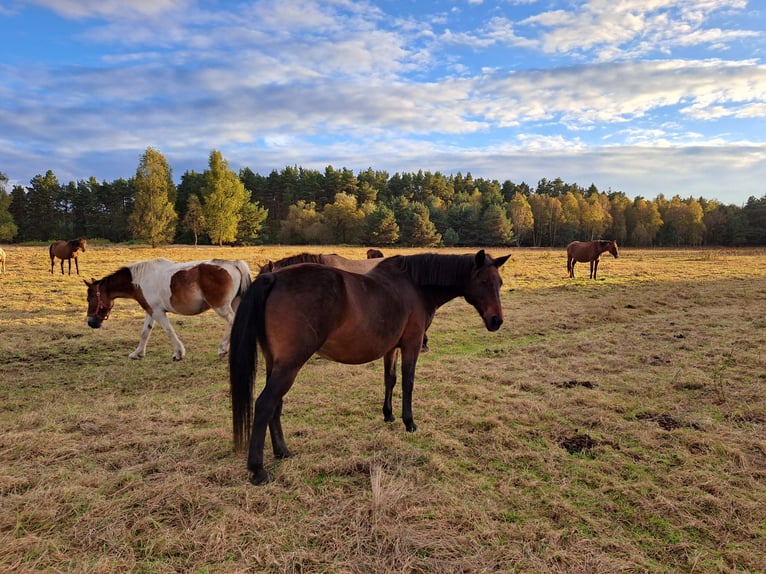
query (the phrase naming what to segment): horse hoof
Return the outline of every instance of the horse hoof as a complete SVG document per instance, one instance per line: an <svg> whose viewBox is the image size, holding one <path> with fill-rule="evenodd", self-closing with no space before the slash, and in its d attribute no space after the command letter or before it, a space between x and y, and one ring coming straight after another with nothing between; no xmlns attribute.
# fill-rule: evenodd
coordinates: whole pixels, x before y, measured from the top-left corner
<svg viewBox="0 0 766 574"><path fill-rule="evenodd" d="M384 418L384 422L389 423L395 422L396 418L392 415L385 415Z"/></svg>
<svg viewBox="0 0 766 574"><path fill-rule="evenodd" d="M286 451L274 452L274 454L275 458L280 459L286 459L291 458L294 456L292 452L288 450L284 450Z"/></svg>
<svg viewBox="0 0 766 574"><path fill-rule="evenodd" d="M412 433L417 431L417 425L413 422L409 423L405 423L406 431Z"/></svg>
<svg viewBox="0 0 766 574"><path fill-rule="evenodd" d="M251 484L257 486L267 484L272 482L272 478L265 469L261 468L256 471L251 473L250 480L249 478Z"/></svg>

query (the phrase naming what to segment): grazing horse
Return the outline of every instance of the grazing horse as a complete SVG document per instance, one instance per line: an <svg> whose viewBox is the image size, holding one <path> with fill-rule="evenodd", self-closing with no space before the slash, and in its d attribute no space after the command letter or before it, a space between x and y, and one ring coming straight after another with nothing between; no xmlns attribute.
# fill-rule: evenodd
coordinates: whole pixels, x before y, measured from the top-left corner
<svg viewBox="0 0 766 574"><path fill-rule="evenodd" d="M128 298L136 300L146 313L139 343L134 352L128 356L132 359L138 359L144 356L147 343L156 320L170 337L174 350L172 360L182 360L186 353L185 348L173 329L166 313L171 312L183 315L195 315L212 308L228 323L218 351L219 358L229 351L229 334L239 299L251 283L250 269L246 261L217 259L180 263L160 258L130 264L99 280L84 281L88 288L88 300L87 323L91 328L99 328L110 312L116 298Z"/></svg>
<svg viewBox="0 0 766 574"><path fill-rule="evenodd" d="M499 292L502 282L498 269L510 256L494 259L482 250L474 255L421 254L386 258L366 274L353 273L323 265L311 264L294 265L258 276L243 297L236 313L231 335L231 351L229 357L234 447L242 451L249 434L248 466L251 484L262 484L272 480L262 464L266 427L269 427L274 455L279 459L291 456L284 437L281 422L283 399L302 366L314 354L340 363L363 364L384 357L385 398L383 405L384 421L393 422L392 391L395 385L397 351L401 350L402 394L402 419L408 432L418 429L413 421L412 396L415 369L425 331L438 308L460 295L478 311L489 331L497 331L504 320ZM253 390L257 358L257 346L261 347L266 367L266 385L256 400L253 414Z"/></svg>
<svg viewBox="0 0 766 574"><path fill-rule="evenodd" d="M590 262L590 278L595 280L599 262L599 258L601 254L608 251L615 259L619 257L617 241L599 240L586 242L574 241L567 245L567 268L570 278L574 278L574 268L576 262Z"/></svg>
<svg viewBox="0 0 766 574"><path fill-rule="evenodd" d="M0 273L5 274L6 272L6 253L1 247L0 249Z"/></svg>
<svg viewBox="0 0 766 574"><path fill-rule="evenodd" d="M62 276L64 273L64 260L68 260L68 271L71 276L71 262L74 258L77 273L79 276L78 250L86 251L87 240L83 238L68 241L59 240L51 244L49 248L49 252L51 263L51 267L50 271L53 275L55 257L60 258L61 270Z"/></svg>

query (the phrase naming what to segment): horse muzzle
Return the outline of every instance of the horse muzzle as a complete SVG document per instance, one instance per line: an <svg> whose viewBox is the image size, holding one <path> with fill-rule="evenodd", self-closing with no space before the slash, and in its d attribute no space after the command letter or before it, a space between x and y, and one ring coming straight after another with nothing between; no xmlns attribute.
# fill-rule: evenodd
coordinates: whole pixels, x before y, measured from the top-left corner
<svg viewBox="0 0 766 574"><path fill-rule="evenodd" d="M491 332L497 331L501 326L504 320L500 316L496 315L492 315L484 318L485 325L487 330Z"/></svg>
<svg viewBox="0 0 766 574"><path fill-rule="evenodd" d="M95 329L100 328L102 324L102 320L99 318L95 316L91 316L87 317L87 322L88 326Z"/></svg>

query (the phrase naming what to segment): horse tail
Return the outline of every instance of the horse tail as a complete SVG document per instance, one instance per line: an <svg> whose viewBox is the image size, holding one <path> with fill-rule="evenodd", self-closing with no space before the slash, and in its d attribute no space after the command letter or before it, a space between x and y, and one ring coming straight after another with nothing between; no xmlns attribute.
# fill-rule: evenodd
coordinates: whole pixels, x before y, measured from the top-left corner
<svg viewBox="0 0 766 574"><path fill-rule="evenodd" d="M231 330L229 358L230 376L230 390L232 406L234 449L239 452L247 443L252 423L253 407L253 389L257 363L257 345L265 340L265 306L267 297L274 284L274 275L261 275L245 292L240 301Z"/></svg>
<svg viewBox="0 0 766 574"><path fill-rule="evenodd" d="M240 287L237 295L242 296L252 283L251 272L250 268L246 261L242 260L236 260L235 265L240 273Z"/></svg>

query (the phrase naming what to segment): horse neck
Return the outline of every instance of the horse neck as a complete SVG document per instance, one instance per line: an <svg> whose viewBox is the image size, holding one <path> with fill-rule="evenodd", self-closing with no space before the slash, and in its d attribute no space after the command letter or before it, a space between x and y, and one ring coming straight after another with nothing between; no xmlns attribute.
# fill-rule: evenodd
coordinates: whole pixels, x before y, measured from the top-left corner
<svg viewBox="0 0 766 574"><path fill-rule="evenodd" d="M100 284L104 286L110 298L129 298L136 299L136 289L132 277L131 271L127 267L123 267L114 273L102 279Z"/></svg>

